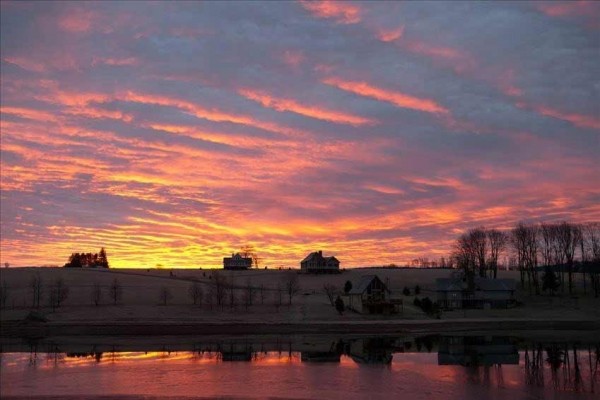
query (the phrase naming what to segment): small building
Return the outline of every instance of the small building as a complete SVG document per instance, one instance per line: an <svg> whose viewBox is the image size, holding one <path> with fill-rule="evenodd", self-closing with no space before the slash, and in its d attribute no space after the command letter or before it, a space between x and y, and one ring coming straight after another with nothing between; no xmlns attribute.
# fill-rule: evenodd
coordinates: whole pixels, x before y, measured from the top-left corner
<svg viewBox="0 0 600 400"><path fill-rule="evenodd" d="M244 270L248 269L252 267L252 257L244 257L238 253L230 255L232 256L223 258L223 264L225 270Z"/></svg>
<svg viewBox="0 0 600 400"><path fill-rule="evenodd" d="M436 288L438 304L445 309L486 308L508 308L514 306L516 302L515 296L516 284L515 280L511 279L495 279L476 277L471 285L461 279L447 278L440 278L436 279Z"/></svg>
<svg viewBox="0 0 600 400"><path fill-rule="evenodd" d="M340 262L335 256L324 257L321 250L318 251L310 253L309 255L302 260L300 264L302 272L311 273L339 273Z"/></svg>
<svg viewBox="0 0 600 400"><path fill-rule="evenodd" d="M364 275L356 285L354 285L346 297L348 304L348 308L359 313L376 314L386 314L398 312L398 309L402 304L401 300L395 300L390 298L391 292L383 282L375 275Z"/></svg>

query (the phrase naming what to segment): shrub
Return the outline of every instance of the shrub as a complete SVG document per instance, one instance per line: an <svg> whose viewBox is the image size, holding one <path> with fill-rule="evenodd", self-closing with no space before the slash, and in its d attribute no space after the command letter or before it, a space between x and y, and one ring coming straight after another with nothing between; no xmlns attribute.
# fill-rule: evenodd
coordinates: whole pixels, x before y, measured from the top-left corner
<svg viewBox="0 0 600 400"><path fill-rule="evenodd" d="M410 289L408 287L404 287L403 292L402 292L404 296L410 296Z"/></svg>
<svg viewBox="0 0 600 400"><path fill-rule="evenodd" d="M421 291L421 289L419 285L416 285L414 289L414 293L415 295L419 295Z"/></svg>

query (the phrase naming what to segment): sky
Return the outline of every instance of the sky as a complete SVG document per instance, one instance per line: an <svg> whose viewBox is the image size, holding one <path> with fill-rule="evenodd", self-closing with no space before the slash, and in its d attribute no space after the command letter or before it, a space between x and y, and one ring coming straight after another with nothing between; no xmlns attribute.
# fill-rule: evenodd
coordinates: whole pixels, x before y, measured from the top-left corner
<svg viewBox="0 0 600 400"><path fill-rule="evenodd" d="M600 221L600 2L301 2L1 2L1 262L13 265L63 265L72 252L96 252L104 245L113 267L219 267L225 257L245 245L254 245L264 267L297 267L307 252L320 250L339 259L342 267L406 263L417 256L433 259L449 254L452 242L464 230L481 225L506 229L521 221Z"/></svg>

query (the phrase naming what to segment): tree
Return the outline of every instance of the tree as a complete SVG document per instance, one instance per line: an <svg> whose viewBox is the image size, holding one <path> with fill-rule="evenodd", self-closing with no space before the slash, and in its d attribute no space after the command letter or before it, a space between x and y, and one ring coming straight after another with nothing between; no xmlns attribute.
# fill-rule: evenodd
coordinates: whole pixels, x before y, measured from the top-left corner
<svg viewBox="0 0 600 400"><path fill-rule="evenodd" d="M253 305L253 302L256 295L256 290L252 285L252 284L251 280L247 280L244 288L243 299L246 310L251 306Z"/></svg>
<svg viewBox="0 0 600 400"><path fill-rule="evenodd" d="M484 227L479 227L469 231L469 235L473 246L474 255L478 265L479 273L479 277L485 277L486 268L487 252L487 238L486 231Z"/></svg>
<svg viewBox="0 0 600 400"><path fill-rule="evenodd" d="M568 274L568 280L569 294L572 294L573 290L573 268L575 252L581 238L581 233L579 227L575 225L565 222L561 222L557 228L557 240L559 244L560 250L567 264Z"/></svg>
<svg viewBox="0 0 600 400"><path fill-rule="evenodd" d="M216 304L222 307L224 304L227 289L226 284L227 284L226 279L220 272L214 272L212 281L214 289L214 295L216 300Z"/></svg>
<svg viewBox="0 0 600 400"><path fill-rule="evenodd" d="M9 296L9 288L8 284L6 280L3 280L1 285L0 286L0 306L1 308L5 308L8 302Z"/></svg>
<svg viewBox="0 0 600 400"><path fill-rule="evenodd" d="M230 308L234 309L237 302L237 298L235 290L234 280L234 276L232 275L229 282L228 286L229 302Z"/></svg>
<svg viewBox="0 0 600 400"><path fill-rule="evenodd" d="M264 284L261 284L259 287L259 296L261 301L261 305L264 305L265 295L266 294L265 292L266 290Z"/></svg>
<svg viewBox="0 0 600 400"><path fill-rule="evenodd" d="M39 308L43 292L43 282L41 276L38 271L30 280L30 284L29 284L32 295L32 307L36 307Z"/></svg>
<svg viewBox="0 0 600 400"><path fill-rule="evenodd" d="M49 304L53 310L60 307L63 302L68 298L69 290L65 283L63 279L59 277L55 281L50 287L49 296L48 301L49 299Z"/></svg>
<svg viewBox="0 0 600 400"><path fill-rule="evenodd" d="M337 290L336 286L332 284L326 282L323 286L323 290L329 300L330 304L335 307L335 297Z"/></svg>
<svg viewBox="0 0 600 400"><path fill-rule="evenodd" d="M98 254L96 266L104 268L109 268L109 263L107 257L106 251L105 250L103 246Z"/></svg>
<svg viewBox="0 0 600 400"><path fill-rule="evenodd" d="M109 289L110 295L111 300L112 298L113 304L114 305L115 305L121 300L122 294L122 288L117 278L115 278L112 283Z"/></svg>
<svg viewBox="0 0 600 400"><path fill-rule="evenodd" d="M545 266L545 271L542 277L542 289L544 292L548 290L553 295L560 285L560 283L556 275L550 266Z"/></svg>
<svg viewBox="0 0 600 400"><path fill-rule="evenodd" d="M193 305L202 304L203 292L200 283L196 282L193 282L191 286L189 287L188 292L189 295L192 300L193 304Z"/></svg>
<svg viewBox="0 0 600 400"><path fill-rule="evenodd" d="M338 295L335 301L335 307L339 314L342 315L345 310L345 305L341 297L339 296Z"/></svg>
<svg viewBox="0 0 600 400"><path fill-rule="evenodd" d="M415 295L419 295L421 291L421 289L419 285L416 285L414 289L414 293Z"/></svg>
<svg viewBox="0 0 600 400"><path fill-rule="evenodd" d="M291 271L284 276L283 281L283 286L286 293L288 297L288 305L292 305L292 298L299 293L300 289L299 281L298 276L296 272Z"/></svg>
<svg viewBox="0 0 600 400"><path fill-rule="evenodd" d="M283 300L283 289L281 284L280 282L277 286L277 287L273 293L274 300L274 304L275 304L277 310L279 310L279 308L282 304Z"/></svg>
<svg viewBox="0 0 600 400"><path fill-rule="evenodd" d="M246 311L253 303L253 301L256 294L256 289L252 286L252 282L248 279L245 286L242 297L245 307Z"/></svg>
<svg viewBox="0 0 600 400"><path fill-rule="evenodd" d="M347 280L344 286L344 293L347 294L351 291L353 286L351 281Z"/></svg>
<svg viewBox="0 0 600 400"><path fill-rule="evenodd" d="M94 305L97 306L101 303L102 297L102 292L101 287L99 283L95 282L92 287L91 296L91 300Z"/></svg>
<svg viewBox="0 0 600 400"><path fill-rule="evenodd" d="M496 279L497 277L498 261L500 255L506 248L509 238L507 234L503 232L496 229L491 229L486 232L490 250L489 255L489 260L488 264L493 274L493 278Z"/></svg>
<svg viewBox="0 0 600 400"><path fill-rule="evenodd" d="M403 295L405 296L409 296L410 294L410 290L409 288L405 286L403 289Z"/></svg>
<svg viewBox="0 0 600 400"><path fill-rule="evenodd" d="M166 306L169 300L171 300L173 296L172 295L170 290L167 286L163 286L160 288L159 295L159 299L162 304L162 305Z"/></svg>

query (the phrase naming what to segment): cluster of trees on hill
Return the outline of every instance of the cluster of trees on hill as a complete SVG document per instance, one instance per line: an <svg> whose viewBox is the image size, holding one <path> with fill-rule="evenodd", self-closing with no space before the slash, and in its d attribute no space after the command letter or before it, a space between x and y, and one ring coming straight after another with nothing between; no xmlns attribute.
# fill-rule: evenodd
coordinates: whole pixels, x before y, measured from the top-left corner
<svg viewBox="0 0 600 400"><path fill-rule="evenodd" d="M465 275L476 274L482 277L488 276L496 278L499 258L504 251L511 251L514 263L520 272L521 284L537 294L546 288L553 290L559 287L564 291L566 287L571 295L574 290L574 274L580 272L583 276L584 290L586 290L586 273L597 297L600 293L600 223L575 224L570 222L529 224L521 222L509 231L480 227L469 230L458 238L454 246L451 258L453 264L465 271ZM540 271L545 271L541 280L544 285L540 285ZM553 283L554 279L558 279L557 284ZM557 273L559 274L557 278L552 277Z"/></svg>
<svg viewBox="0 0 600 400"><path fill-rule="evenodd" d="M68 262L63 266L69 268L109 268L109 264L106 253L105 249L102 247L99 253L72 253Z"/></svg>

